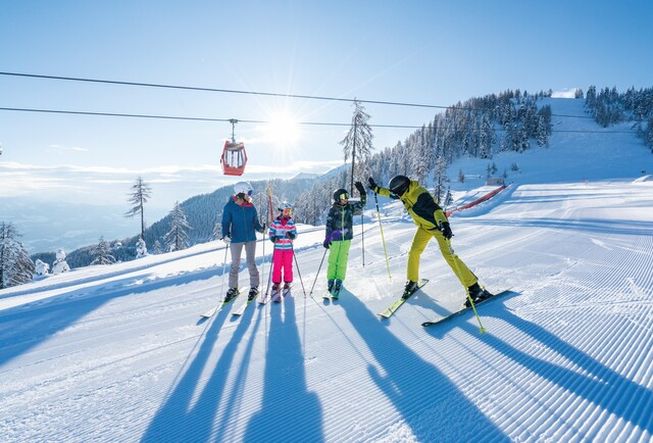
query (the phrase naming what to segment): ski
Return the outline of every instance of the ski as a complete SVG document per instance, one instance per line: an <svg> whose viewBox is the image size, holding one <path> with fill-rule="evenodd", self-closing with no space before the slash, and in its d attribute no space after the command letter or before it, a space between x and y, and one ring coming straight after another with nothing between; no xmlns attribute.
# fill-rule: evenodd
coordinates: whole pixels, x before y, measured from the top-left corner
<svg viewBox="0 0 653 443"><path fill-rule="evenodd" d="M221 303L202 314L201 313L201 317L205 318L209 318L211 317L221 310L227 305L234 302L233 301L238 297L236 296L231 299L232 300L226 301L222 301Z"/></svg>
<svg viewBox="0 0 653 443"><path fill-rule="evenodd" d="M460 316L470 311L472 311L472 307L465 307L449 315L433 321L427 321L422 323L422 327L427 327L442 323L453 318ZM481 300L475 303L476 308L486 302L497 298L513 292L511 289L506 289Z"/></svg>
<svg viewBox="0 0 653 443"><path fill-rule="evenodd" d="M287 297L291 296L290 291L290 287L286 288L280 288L277 291L273 293L271 298L274 303L279 303Z"/></svg>
<svg viewBox="0 0 653 443"><path fill-rule="evenodd" d="M249 305L257 298L258 294L254 294L253 296L248 296L248 299L242 304L238 310L233 312L231 315L235 317L243 315L243 314Z"/></svg>
<svg viewBox="0 0 653 443"><path fill-rule="evenodd" d="M384 318L390 318L408 299L420 289L428 283L429 279L419 279L417 286L411 293L402 295L401 297L396 300L389 306L383 311L377 314Z"/></svg>

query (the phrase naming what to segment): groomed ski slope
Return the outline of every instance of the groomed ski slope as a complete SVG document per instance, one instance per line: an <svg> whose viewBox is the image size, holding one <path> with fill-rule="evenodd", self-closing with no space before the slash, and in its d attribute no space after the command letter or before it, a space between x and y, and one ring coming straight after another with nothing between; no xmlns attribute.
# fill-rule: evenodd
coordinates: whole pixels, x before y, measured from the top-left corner
<svg viewBox="0 0 653 443"><path fill-rule="evenodd" d="M480 334L477 320L470 315L424 330L419 323L453 312L462 304L464 293L432 242L422 256L421 276L431 282L387 321L377 315L403 288L407 254L415 227L390 204L383 222L392 279L388 278L378 224L366 223L364 268L361 255L360 227L352 246L348 276L339 302L325 304L320 297L325 289L324 266L312 297L305 298L297 277L293 297L280 304L250 307L239 320L230 317L245 297L205 322L199 317L223 296L223 246L217 242L117 265L91 267L0 292L0 435L5 442L45 441L248 442L618 441L652 441L653 428L653 181L632 179L517 184L470 215L452 217L455 250L491 291L511 287L520 293L478 307L487 334ZM308 293L324 253L321 230L302 233L295 245L303 281ZM243 268L240 285L247 287L247 271ZM267 278L268 264L259 267Z"/></svg>

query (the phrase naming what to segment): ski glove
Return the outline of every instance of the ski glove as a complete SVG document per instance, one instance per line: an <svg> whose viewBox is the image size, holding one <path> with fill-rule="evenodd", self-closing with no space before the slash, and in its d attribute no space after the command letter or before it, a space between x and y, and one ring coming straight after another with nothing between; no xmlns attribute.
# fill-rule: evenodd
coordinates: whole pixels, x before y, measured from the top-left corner
<svg viewBox="0 0 653 443"><path fill-rule="evenodd" d="M331 242L332 241L328 238L324 240L323 244L324 248L329 249Z"/></svg>
<svg viewBox="0 0 653 443"><path fill-rule="evenodd" d="M292 232L287 232L286 231L285 236L288 238L292 240L293 238L294 240L296 236L297 235Z"/></svg>
<svg viewBox="0 0 653 443"><path fill-rule="evenodd" d="M378 188L379 188L375 181L372 177L369 177L368 179L369 187L373 192L378 193Z"/></svg>
<svg viewBox="0 0 653 443"><path fill-rule="evenodd" d="M270 236L269 238L272 243L276 243L278 237L274 236Z"/></svg>
<svg viewBox="0 0 653 443"><path fill-rule="evenodd" d="M360 181L356 181L354 185L356 188L359 194L362 195L366 193L365 189L363 185Z"/></svg>
<svg viewBox="0 0 653 443"><path fill-rule="evenodd" d="M227 235L225 236L220 240L224 241L228 246L231 242L231 240L230 236Z"/></svg>
<svg viewBox="0 0 653 443"><path fill-rule="evenodd" d="M261 226L261 228L257 230L257 232L262 233L266 232L265 231L266 225L264 222Z"/></svg>
<svg viewBox="0 0 653 443"><path fill-rule="evenodd" d="M440 229L444 237L448 240L450 240L453 236L452 230L451 230L449 222L444 222L440 224Z"/></svg>

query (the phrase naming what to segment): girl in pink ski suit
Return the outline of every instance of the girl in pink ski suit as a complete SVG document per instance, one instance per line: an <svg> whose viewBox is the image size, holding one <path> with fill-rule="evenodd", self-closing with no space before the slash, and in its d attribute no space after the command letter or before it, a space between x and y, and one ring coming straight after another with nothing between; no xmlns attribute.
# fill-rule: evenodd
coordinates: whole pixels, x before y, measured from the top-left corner
<svg viewBox="0 0 653 443"><path fill-rule="evenodd" d="M284 289L288 290L293 280L293 241L296 237L297 233L292 215L292 207L285 203L280 209L281 213L271 224L269 230L269 238L274 244L272 281L273 283L273 292L278 291L281 283L283 270Z"/></svg>

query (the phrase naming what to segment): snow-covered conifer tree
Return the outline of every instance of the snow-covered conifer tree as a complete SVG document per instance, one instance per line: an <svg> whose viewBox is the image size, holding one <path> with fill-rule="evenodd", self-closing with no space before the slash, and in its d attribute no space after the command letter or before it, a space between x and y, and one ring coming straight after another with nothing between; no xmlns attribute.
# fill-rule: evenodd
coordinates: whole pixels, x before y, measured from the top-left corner
<svg viewBox="0 0 653 443"><path fill-rule="evenodd" d="M484 113L481 118L480 128L480 132L478 140L478 156L483 159L491 158L492 154L492 147L495 142L495 133L493 128L492 123L488 114Z"/></svg>
<svg viewBox="0 0 653 443"><path fill-rule="evenodd" d="M124 215L127 217L132 217L140 213L141 227L140 239L144 239L144 231L145 227L144 216L144 205L151 196L151 187L143 181L142 177L139 176L131 189L128 202L132 204L132 208Z"/></svg>
<svg viewBox="0 0 653 443"><path fill-rule="evenodd" d="M353 182L357 179L362 181L366 179L365 174L365 162L368 160L373 149L372 142L373 134L368 122L370 115L366 113L361 103L355 100L354 105L355 108L353 113L351 127L344 139L339 142L343 146L344 158L345 163L350 157L352 162L350 186L350 193L353 193Z"/></svg>
<svg viewBox="0 0 653 443"><path fill-rule="evenodd" d="M39 259L37 259L35 263L35 276L42 277L43 277L49 274L49 265Z"/></svg>
<svg viewBox="0 0 653 443"><path fill-rule="evenodd" d="M417 181L422 182L426 176L431 167L431 161L432 157L428 140L427 135L428 132L426 126L422 126L422 128L418 131L414 140L413 148L411 151L411 175L417 179Z"/></svg>
<svg viewBox="0 0 653 443"><path fill-rule="evenodd" d="M159 240L156 240L154 244L154 248L153 253L156 255L161 254L163 251L163 249Z"/></svg>
<svg viewBox="0 0 653 443"><path fill-rule="evenodd" d="M211 240L217 240L221 238L222 238L222 226L221 221L218 217L215 222L213 228L211 236Z"/></svg>
<svg viewBox="0 0 653 443"><path fill-rule="evenodd" d="M93 252L95 259L91 263L91 265L103 265L112 264L116 262L115 258L111 255L109 243L102 237L100 237L99 243L95 248Z"/></svg>
<svg viewBox="0 0 653 443"><path fill-rule="evenodd" d="M437 203L440 204L444 200L445 194L449 180L447 173L447 163L443 155L441 155L436 159L435 176L435 186L434 195Z"/></svg>
<svg viewBox="0 0 653 443"><path fill-rule="evenodd" d="M185 249L189 244L189 237L187 231L191 228L181 207L178 201L176 202L174 208L170 213L171 221L171 227L168 233L164 236L164 240L169 252Z"/></svg>
<svg viewBox="0 0 653 443"><path fill-rule="evenodd" d="M0 222L0 289L25 283L32 280L34 271L34 265L22 243L18 239L19 235L12 223Z"/></svg>
<svg viewBox="0 0 653 443"><path fill-rule="evenodd" d="M56 253L56 259L52 266L52 274L56 275L61 273L70 271L70 267L66 261L66 252L62 249L58 249Z"/></svg>
<svg viewBox="0 0 653 443"><path fill-rule="evenodd" d="M136 246L136 258L142 258L148 255L148 252L147 247L145 241L141 238L140 237L137 241Z"/></svg>

